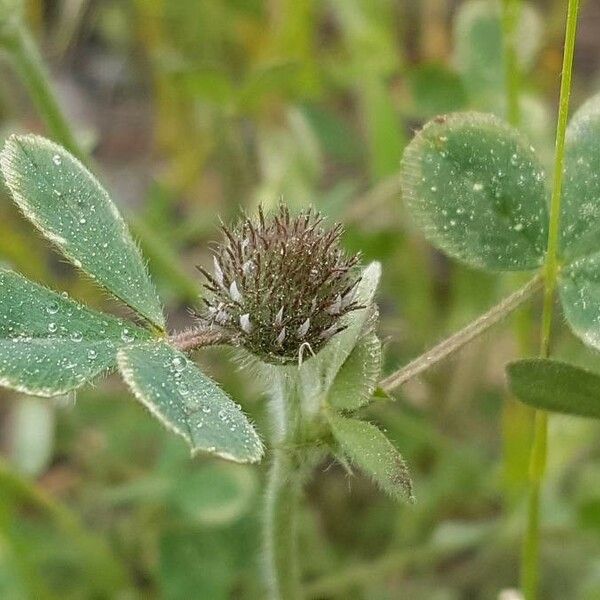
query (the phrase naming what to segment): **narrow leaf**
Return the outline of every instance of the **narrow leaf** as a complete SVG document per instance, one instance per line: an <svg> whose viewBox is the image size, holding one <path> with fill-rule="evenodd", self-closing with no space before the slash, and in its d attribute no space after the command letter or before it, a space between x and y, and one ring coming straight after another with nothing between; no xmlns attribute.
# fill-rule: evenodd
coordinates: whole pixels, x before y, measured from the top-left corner
<svg viewBox="0 0 600 600"><path fill-rule="evenodd" d="M82 385L107 369L115 367L118 348L134 341L149 338L149 332L126 321L88 309L64 295L58 294L30 281L12 271L0 270L0 384L25 393L47 397L63 394Z"/></svg>
<svg viewBox="0 0 600 600"><path fill-rule="evenodd" d="M457 113L433 119L415 137L405 151L402 167L403 197L417 224L436 247L474 267L496 270L519 270L534 269L542 263L545 250L547 225L546 190L544 172L534 151L520 133L495 117L477 113Z"/></svg>
<svg viewBox="0 0 600 600"><path fill-rule="evenodd" d="M400 454L387 438L376 426L360 420L342 417L338 415L330 415L329 420L334 436L349 459L372 478L385 492L395 499L406 498L413 502L413 494L412 483L406 463Z"/></svg>
<svg viewBox="0 0 600 600"><path fill-rule="evenodd" d="M515 396L525 403L539 409L571 415L600 418L600 375L564 362L550 359L525 359L510 363L507 367L507 373L510 387Z"/></svg>
<svg viewBox="0 0 600 600"><path fill-rule="evenodd" d="M598 201L600 194L600 113L600 93L590 99L575 113L568 127L565 153L565 168L561 220L561 246L563 255L570 258L600 250L600 205Z"/></svg>
<svg viewBox="0 0 600 600"><path fill-rule="evenodd" d="M15 201L26 217L75 265L129 306L158 327L164 330L164 318L158 298L139 251L115 205L95 177L75 158L63 148L44 138L32 135L12 136L8 139L0 156L0 167Z"/></svg>
<svg viewBox="0 0 600 600"><path fill-rule="evenodd" d="M571 329L584 343L600 350L600 251L598 253L582 257L563 267L559 275L559 290L565 316Z"/></svg>
<svg viewBox="0 0 600 600"><path fill-rule="evenodd" d="M242 411L216 383L206 376L182 353L162 342L151 341L146 343L126 348L119 352L118 361L122 376L135 395L166 428L183 437L191 447L193 455L203 450L237 462L259 462L263 453L262 444L254 429Z"/></svg>
<svg viewBox="0 0 600 600"><path fill-rule="evenodd" d="M338 372L329 391L328 400L330 405L340 410L356 410L365 405L371 400L377 386L381 371L381 343L374 332L370 332L362 336Z"/></svg>

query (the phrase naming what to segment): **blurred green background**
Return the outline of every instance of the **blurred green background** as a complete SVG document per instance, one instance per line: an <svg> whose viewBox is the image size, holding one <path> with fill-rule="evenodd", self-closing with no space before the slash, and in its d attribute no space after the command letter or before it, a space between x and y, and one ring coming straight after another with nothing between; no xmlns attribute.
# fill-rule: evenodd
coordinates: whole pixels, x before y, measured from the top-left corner
<svg viewBox="0 0 600 600"><path fill-rule="evenodd" d="M24 20L39 46L61 106L81 144L95 157L98 173L122 209L131 217L167 307L172 330L189 326L202 289L193 265L206 264L219 221L235 219L241 206L312 205L347 226L346 247L383 263L380 335L386 343L386 373L394 369L467 322L520 283L520 275L495 277L467 269L435 252L413 228L403 209L397 170L403 149L415 129L440 112L473 109L508 115L501 3L483 0L27 0ZM115 376L55 403L0 390L0 597L8 599L262 599L260 512L265 467L234 465L202 456L191 461L184 443L170 435L135 402ZM535 352L539 309L536 302L421 378L402 387L393 401L375 401L363 415L384 428L411 465L417 499L415 506L400 506L385 498L370 481L330 463L320 465L306 492L301 531L301 551L308 598L442 600L510 598L505 590L516 586L527 465L523 459L529 437L527 412L505 392L503 365L513 357ZM598 423L573 418L552 417L549 473L543 499L543 599L600 599L600 443ZM517 120L550 164L562 48L565 1L540 0L521 6L516 43ZM20 216L3 190L0 205L0 259L3 264L96 306L122 311L61 260ZM232 353L216 349L199 352L198 361L240 403L266 435L269 428L260 389L236 363ZM1 138L17 131L48 132L7 52L0 62ZM583 5L575 66L574 107L600 88L600 1L588 0ZM598 370L600 362L557 323L556 354ZM4 0L0 23L13 16Z"/></svg>

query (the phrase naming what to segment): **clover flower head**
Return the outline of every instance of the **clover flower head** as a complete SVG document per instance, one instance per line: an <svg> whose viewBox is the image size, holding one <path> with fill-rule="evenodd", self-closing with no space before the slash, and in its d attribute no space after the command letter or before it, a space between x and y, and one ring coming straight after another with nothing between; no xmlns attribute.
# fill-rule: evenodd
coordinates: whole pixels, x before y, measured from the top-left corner
<svg viewBox="0 0 600 600"><path fill-rule="evenodd" d="M317 353L329 339L345 328L342 316L361 307L355 298L359 281L355 268L359 260L358 255L349 256L340 248L341 224L326 229L323 216L309 208L292 218L287 207L280 205L276 213L267 219L259 207L257 220L245 218L234 228L222 227L224 240L214 248L212 273L199 266L206 279L205 310L198 316L205 325L225 330L234 342L266 362L282 364L296 361L306 348L306 356Z"/></svg>

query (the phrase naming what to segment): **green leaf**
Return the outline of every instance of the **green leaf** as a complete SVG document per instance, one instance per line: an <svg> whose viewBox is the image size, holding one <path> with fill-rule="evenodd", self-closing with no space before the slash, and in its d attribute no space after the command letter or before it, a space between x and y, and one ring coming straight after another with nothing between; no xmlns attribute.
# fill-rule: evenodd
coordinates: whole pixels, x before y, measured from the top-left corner
<svg viewBox="0 0 600 600"><path fill-rule="evenodd" d="M561 218L561 252L568 257L578 256L600 250L600 205L598 201L600 194L600 95L596 95L589 100L576 112L569 125L566 140L565 171Z"/></svg>
<svg viewBox="0 0 600 600"><path fill-rule="evenodd" d="M352 351L364 329L373 309L373 300L381 274L381 265L377 262L373 262L364 269L357 289L356 300L360 305L364 305L366 308L351 312L344 317L344 322L346 329L332 338L315 358L308 361L303 365L302 376L309 385L314 385L319 390L315 393L327 392L338 372Z"/></svg>
<svg viewBox="0 0 600 600"><path fill-rule="evenodd" d="M585 343L600 350L600 252L588 256L582 257L567 265L563 266L559 274L558 286L564 313L568 323L573 332Z"/></svg>
<svg viewBox="0 0 600 600"><path fill-rule="evenodd" d="M539 409L571 415L600 418L600 375L558 360L536 358L520 360L510 363L507 367L510 388L517 398L523 402Z"/></svg>
<svg viewBox="0 0 600 600"><path fill-rule="evenodd" d="M543 170L532 147L517 131L492 115L473 113L456 113L431 120L408 146L402 163L403 197L415 220L426 236L436 247L474 267L500 271L534 269L542 264L546 245L547 217L545 177Z"/></svg>
<svg viewBox="0 0 600 600"><path fill-rule="evenodd" d="M12 136L8 139L0 156L0 167L15 201L26 217L75 265L149 321L163 330L165 324L160 303L139 251L116 207L95 177L75 158L63 148L38 135Z"/></svg>
<svg viewBox="0 0 600 600"><path fill-rule="evenodd" d="M123 377L135 395L166 428L184 438L192 448L192 455L203 450L237 462L259 462L263 453L262 444L254 429L242 411L216 383L202 373L185 355L163 342L152 341L147 343L125 348L118 354L118 364Z"/></svg>
<svg viewBox="0 0 600 600"><path fill-rule="evenodd" d="M372 478L385 492L395 499L406 498L413 502L413 494L412 483L406 463L400 454L387 438L376 426L360 420L342 417L338 415L330 415L329 420L334 436L349 459Z"/></svg>
<svg viewBox="0 0 600 600"><path fill-rule="evenodd" d="M329 404L339 410L356 410L365 405L371 400L377 386L381 371L381 343L373 331L362 336L338 372L329 391L328 398Z"/></svg>
<svg viewBox="0 0 600 600"><path fill-rule="evenodd" d="M58 294L30 281L12 271L0 270L0 384L25 393L47 397L63 394L79 387L107 369L115 367L118 348L134 341L148 339L150 334L132 323L90 310L64 295Z"/></svg>

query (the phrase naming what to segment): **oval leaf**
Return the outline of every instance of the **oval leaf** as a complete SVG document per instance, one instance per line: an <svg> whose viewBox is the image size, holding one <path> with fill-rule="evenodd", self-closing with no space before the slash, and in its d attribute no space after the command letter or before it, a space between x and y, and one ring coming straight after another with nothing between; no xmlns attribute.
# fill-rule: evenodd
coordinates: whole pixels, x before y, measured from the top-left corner
<svg viewBox="0 0 600 600"><path fill-rule="evenodd" d="M571 415L600 418L600 376L587 370L560 361L540 358L519 360L508 365L507 372L510 388L517 398L523 402L539 409Z"/></svg>
<svg viewBox="0 0 600 600"><path fill-rule="evenodd" d="M561 218L561 247L563 255L571 258L600 250L600 205L597 200L600 196L600 95L596 95L585 103L574 115L567 130L565 164Z"/></svg>
<svg viewBox="0 0 600 600"><path fill-rule="evenodd" d="M134 341L147 339L151 334L131 323L91 310L64 296L49 290L11 271L0 270L0 385L29 394L47 397L61 395L82 385L104 371L116 366L116 356L118 348Z"/></svg>
<svg viewBox="0 0 600 600"><path fill-rule="evenodd" d="M600 252L592 255L582 257L563 267L559 275L559 290L564 313L571 329L583 342L595 348L600 349Z"/></svg>
<svg viewBox="0 0 600 600"><path fill-rule="evenodd" d="M413 501L412 483L406 463L400 454L387 438L376 426L360 420L342 417L338 415L330 415L329 420L334 436L349 459L372 478L387 494L396 499L405 497Z"/></svg>
<svg viewBox="0 0 600 600"><path fill-rule="evenodd" d="M518 132L494 116L475 113L456 113L434 119L417 134L405 151L402 168L404 199L416 222L426 236L436 247L474 267L496 270L520 270L533 269L541 265L546 247L547 216L545 178L543 170L532 148Z"/></svg>
<svg viewBox="0 0 600 600"><path fill-rule="evenodd" d="M75 265L149 321L164 330L164 318L158 297L146 269L140 253L115 205L95 177L74 157L63 148L44 138L32 135L12 136L8 139L0 156L0 167L15 201L26 217Z"/></svg>
<svg viewBox="0 0 600 600"><path fill-rule="evenodd" d="M202 373L185 355L165 343L154 341L125 348L118 355L119 368L124 379L135 395L166 428L183 437L191 447L193 454L203 450L237 462L259 462L263 453L262 444L254 429L242 411L216 383Z"/></svg>

